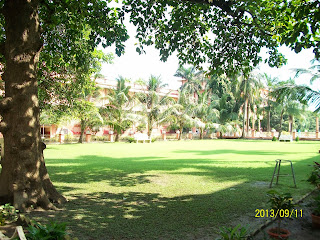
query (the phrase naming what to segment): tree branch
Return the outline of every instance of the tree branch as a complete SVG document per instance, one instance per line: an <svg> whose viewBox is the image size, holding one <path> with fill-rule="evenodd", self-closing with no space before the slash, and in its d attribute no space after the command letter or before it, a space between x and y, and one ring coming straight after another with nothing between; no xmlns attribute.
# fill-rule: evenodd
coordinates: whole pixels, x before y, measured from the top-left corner
<svg viewBox="0 0 320 240"><path fill-rule="evenodd" d="M190 2L200 4L205 4L218 7L219 8L224 11L228 12L232 12L231 7L234 3L233 1L221 0L185 0L183 1ZM181 2L180 0L179 2Z"/></svg>

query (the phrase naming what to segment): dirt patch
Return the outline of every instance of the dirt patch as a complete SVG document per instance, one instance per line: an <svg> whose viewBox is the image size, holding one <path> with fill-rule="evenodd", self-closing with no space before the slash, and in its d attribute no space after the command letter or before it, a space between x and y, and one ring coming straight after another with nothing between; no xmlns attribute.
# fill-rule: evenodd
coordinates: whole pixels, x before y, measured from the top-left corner
<svg viewBox="0 0 320 240"><path fill-rule="evenodd" d="M251 185L254 187L269 187L270 183L271 182L259 181L255 181L257 182L253 182Z"/></svg>

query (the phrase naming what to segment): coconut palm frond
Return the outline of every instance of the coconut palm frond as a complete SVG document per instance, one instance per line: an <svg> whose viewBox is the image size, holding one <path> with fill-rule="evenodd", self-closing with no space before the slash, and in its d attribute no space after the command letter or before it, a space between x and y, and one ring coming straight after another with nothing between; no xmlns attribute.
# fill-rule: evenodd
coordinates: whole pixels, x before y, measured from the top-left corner
<svg viewBox="0 0 320 240"><path fill-rule="evenodd" d="M316 80L320 79L320 64L317 60L313 60L312 63L313 65L307 69L305 69L299 68L295 69L296 73L296 77L300 76L304 74L309 75L311 76L310 81L310 83L312 83Z"/></svg>
<svg viewBox="0 0 320 240"><path fill-rule="evenodd" d="M279 100L283 98L287 98L291 100L292 101L296 100L299 101L304 104L311 103L315 104L319 109L320 105L320 92L314 90L307 86L290 84L286 84L275 89L272 93L273 96L276 97L276 100Z"/></svg>

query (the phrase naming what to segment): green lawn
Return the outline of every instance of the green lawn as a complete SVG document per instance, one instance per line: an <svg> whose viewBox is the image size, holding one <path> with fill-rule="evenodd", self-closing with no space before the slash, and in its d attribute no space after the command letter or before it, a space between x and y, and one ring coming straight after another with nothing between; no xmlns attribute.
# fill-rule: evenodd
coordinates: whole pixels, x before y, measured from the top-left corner
<svg viewBox="0 0 320 240"><path fill-rule="evenodd" d="M56 186L70 201L63 206L63 211L56 211L38 214L37 220L51 219L67 222L72 234L80 239L166 239L197 238L214 236L217 228L235 222L237 217L253 217L255 208L268 208L266 195L277 158L293 160L298 188L294 188L292 178L287 177L280 178L280 185L274 188L282 192L291 192L296 199L313 189L305 180L311 169L312 162L318 159L320 144L316 142L295 142L289 143L265 141L235 140L202 140L204 141L156 142L151 144L119 143L103 143L59 145L48 145L44 153L50 176ZM289 172L289 165L284 165L281 170Z"/></svg>

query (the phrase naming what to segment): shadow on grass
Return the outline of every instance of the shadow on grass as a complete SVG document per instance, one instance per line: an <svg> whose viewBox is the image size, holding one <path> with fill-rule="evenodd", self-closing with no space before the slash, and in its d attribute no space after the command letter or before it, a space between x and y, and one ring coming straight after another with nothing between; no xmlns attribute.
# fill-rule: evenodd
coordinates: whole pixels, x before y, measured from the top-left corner
<svg viewBox="0 0 320 240"><path fill-rule="evenodd" d="M248 201L253 202L257 202L261 201L261 194L253 194L255 190L251 189L244 193L239 190L242 186L234 186L236 189L226 189L209 194L197 195L189 195L171 198L164 197L158 194L136 192L120 193L118 194L103 192L95 194L81 195L74 195L72 200L65 204L63 210L51 212L35 212L31 214L35 219L43 221L52 221L67 222L73 236L77 237L82 240L89 239L181 239L185 238L198 239L204 237L209 237L214 240L216 230L230 220L240 216L249 215L254 222L254 206L248 207Z"/></svg>
<svg viewBox="0 0 320 240"><path fill-rule="evenodd" d="M191 150L175 151L175 153L194 153L200 155L206 155L225 154L231 154L250 155L278 155L278 156L290 154L296 154L300 152L273 152L269 151L253 150L240 150L224 149L220 149L218 150L199 150L201 151L195 150Z"/></svg>
<svg viewBox="0 0 320 240"><path fill-rule="evenodd" d="M50 159L47 164L47 167L53 182L74 183L87 183L104 181L111 186L120 187L133 187L140 184L150 183L150 178L157 177L157 172L162 172L158 174L185 175L189 175L205 177L217 181L236 181L240 180L251 181L270 181L272 176L275 165L274 159L267 161L263 160L259 161L230 161L213 159L167 159L159 157L119 158L104 157L92 155L78 157L74 159L65 159L61 160L55 159ZM306 160L294 161L293 164L297 182L301 181L307 178L307 174L310 170L310 166L318 157L314 157ZM291 170L288 164L282 164L281 173L290 173ZM256 167L256 162L261 163L262 167Z"/></svg>
<svg viewBox="0 0 320 240"><path fill-rule="evenodd" d="M237 222L237 218L247 216L253 226L258 220L254 218L255 208L267 208L265 197L275 164L274 159L260 161L261 167L246 166L253 161L241 161L245 166L236 162L219 159L169 159L155 156L151 157L117 158L89 155L71 159L50 159L47 163L48 169L53 182L70 183L86 183L105 182L111 186L119 188L119 193L111 193L101 189L97 192L83 195L75 194L69 194L70 201L64 205L62 211L31 213L43 221L55 220L61 222L67 222L72 234L82 240L101 239L191 239L207 238L214 239L216 230L223 225ZM185 195L177 197L166 197L158 193L137 192L134 188L122 193L121 187L132 187L142 184L148 184L153 177L157 177L158 172L162 174L199 176L212 179L218 183L225 181L234 181L239 183L219 190L213 188L211 193L192 195ZM292 179L284 178L279 180L280 185L274 188L302 195L307 191L305 180L312 164L319 157L314 157L294 162L298 189L292 188ZM238 151L230 150L230 153L253 155L264 155L259 151ZM75 189L69 186L61 186L58 190L65 194ZM204 155L215 155L217 151L198 151ZM284 166L280 171L291 170ZM304 184L303 192L298 187ZM230 163L227 167L226 162Z"/></svg>

